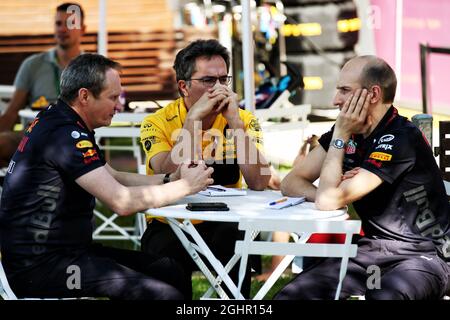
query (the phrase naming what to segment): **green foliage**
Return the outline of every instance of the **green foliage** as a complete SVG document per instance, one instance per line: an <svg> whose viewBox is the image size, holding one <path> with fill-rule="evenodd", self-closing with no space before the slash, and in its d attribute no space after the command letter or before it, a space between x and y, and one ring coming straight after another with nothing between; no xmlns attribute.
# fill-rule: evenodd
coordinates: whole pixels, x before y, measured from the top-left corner
<svg viewBox="0 0 450 320"><path fill-rule="evenodd" d="M193 300L199 300L203 294L207 291L210 286L209 283L204 276L199 273L195 273L192 278L193 294ZM283 274L277 281L271 289L264 298L264 300L271 300L279 290L285 286L293 277L291 274ZM254 297L259 289L263 286L264 282L257 281L255 278L252 278L251 287L251 297Z"/></svg>

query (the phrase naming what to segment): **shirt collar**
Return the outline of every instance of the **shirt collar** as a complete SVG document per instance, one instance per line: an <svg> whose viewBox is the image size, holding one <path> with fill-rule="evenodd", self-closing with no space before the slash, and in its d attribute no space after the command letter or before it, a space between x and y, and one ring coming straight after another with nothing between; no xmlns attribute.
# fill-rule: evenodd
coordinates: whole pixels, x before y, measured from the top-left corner
<svg viewBox="0 0 450 320"><path fill-rule="evenodd" d="M62 69L58 63L57 56L57 52L56 47L49 49L45 54L45 61L46 61L52 64L62 70ZM85 53L82 49L80 52L80 55Z"/></svg>
<svg viewBox="0 0 450 320"><path fill-rule="evenodd" d="M187 116L187 111L184 100L182 97L178 99L178 110L181 123L184 124L186 116Z"/></svg>
<svg viewBox="0 0 450 320"><path fill-rule="evenodd" d="M361 139L368 141L371 141L378 133L386 128L398 115L398 111L392 104L385 114L376 127L367 138L364 139L362 135L359 135Z"/></svg>
<svg viewBox="0 0 450 320"><path fill-rule="evenodd" d="M47 51L45 55L45 61L46 61L50 63L59 68L59 64L57 63L56 52L56 48L52 48Z"/></svg>
<svg viewBox="0 0 450 320"><path fill-rule="evenodd" d="M398 117L398 111L394 106L393 108L392 104L385 114L378 124L376 128L373 131L370 136L376 135L379 131L384 130L392 121L397 115Z"/></svg>
<svg viewBox="0 0 450 320"><path fill-rule="evenodd" d="M78 125L87 131L90 131L87 126L83 120L75 110L68 104L59 98L54 106L54 108L58 108L58 110L75 122ZM93 129L91 132L94 133Z"/></svg>

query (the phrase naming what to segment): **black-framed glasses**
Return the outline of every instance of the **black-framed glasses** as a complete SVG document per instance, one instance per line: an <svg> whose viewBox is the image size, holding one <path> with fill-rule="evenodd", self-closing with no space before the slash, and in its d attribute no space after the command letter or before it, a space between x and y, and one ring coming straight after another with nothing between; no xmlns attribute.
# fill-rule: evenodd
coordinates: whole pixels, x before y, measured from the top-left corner
<svg viewBox="0 0 450 320"><path fill-rule="evenodd" d="M203 82L201 83L206 87L213 87L216 83L218 79L221 85L229 85L231 81L232 77L233 76L222 76L218 77L207 76L200 78L192 78L187 80L195 80Z"/></svg>

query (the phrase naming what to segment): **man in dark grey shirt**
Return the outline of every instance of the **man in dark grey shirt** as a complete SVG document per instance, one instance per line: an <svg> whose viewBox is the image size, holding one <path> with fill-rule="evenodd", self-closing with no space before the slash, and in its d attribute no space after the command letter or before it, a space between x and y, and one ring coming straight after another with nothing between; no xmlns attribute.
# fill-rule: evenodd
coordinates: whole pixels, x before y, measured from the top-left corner
<svg viewBox="0 0 450 320"><path fill-rule="evenodd" d="M5 112L0 117L0 132L12 130L16 121L18 116L18 112L26 106L36 109L42 109L48 106L49 103L55 102L59 94L59 83L61 72L73 58L77 57L81 52L80 46L81 40L85 30L84 19L84 14L81 6L75 3L64 3L57 7L54 26L56 47L44 52L30 56L21 65L15 79L14 85L16 89L10 102Z"/></svg>

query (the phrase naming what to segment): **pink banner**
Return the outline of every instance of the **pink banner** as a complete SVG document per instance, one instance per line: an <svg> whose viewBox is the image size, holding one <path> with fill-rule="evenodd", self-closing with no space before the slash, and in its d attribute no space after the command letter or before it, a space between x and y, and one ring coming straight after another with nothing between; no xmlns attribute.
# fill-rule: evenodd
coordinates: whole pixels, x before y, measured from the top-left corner
<svg viewBox="0 0 450 320"><path fill-rule="evenodd" d="M410 101L421 105L421 84L419 43L427 43L431 46L450 48L450 0L403 0L401 71L401 95L397 100ZM429 100L435 111L450 113L450 96L448 86L450 79L450 55L431 53L428 60ZM372 5L379 7L381 15L380 29L375 29L376 54L385 59L396 69L395 62L395 35L396 1L390 0L371 0Z"/></svg>

